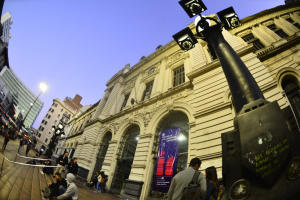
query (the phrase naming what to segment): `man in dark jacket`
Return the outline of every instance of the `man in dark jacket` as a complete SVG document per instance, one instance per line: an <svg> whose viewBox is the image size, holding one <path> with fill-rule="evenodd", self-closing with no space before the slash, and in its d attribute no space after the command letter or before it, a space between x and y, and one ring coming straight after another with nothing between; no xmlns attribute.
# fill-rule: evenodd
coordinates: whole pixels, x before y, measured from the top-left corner
<svg viewBox="0 0 300 200"><path fill-rule="evenodd" d="M31 149L31 143L29 141L27 144L26 153L26 157L28 153Z"/></svg>
<svg viewBox="0 0 300 200"><path fill-rule="evenodd" d="M63 194L65 191L67 187L67 183L65 179L62 178L60 173L56 173L55 175L56 183L53 183L48 180L48 188L45 188L44 195L44 197L51 199L54 197L56 197Z"/></svg>
<svg viewBox="0 0 300 200"><path fill-rule="evenodd" d="M10 139L10 138L9 134L6 134L5 136L4 143L2 149L6 150L5 149L7 144Z"/></svg>
<svg viewBox="0 0 300 200"><path fill-rule="evenodd" d="M18 152L20 151L20 150L23 145L23 138L21 138L20 141Z"/></svg>
<svg viewBox="0 0 300 200"><path fill-rule="evenodd" d="M68 152L65 152L64 155L62 155L59 157L57 166L61 166L59 167L57 167L55 171L55 173L59 172L61 174L64 168L61 168L68 164Z"/></svg>
<svg viewBox="0 0 300 200"><path fill-rule="evenodd" d="M71 172L75 177L77 175L78 171L78 169L77 158L73 158L72 160L68 165L68 169L70 174Z"/></svg>

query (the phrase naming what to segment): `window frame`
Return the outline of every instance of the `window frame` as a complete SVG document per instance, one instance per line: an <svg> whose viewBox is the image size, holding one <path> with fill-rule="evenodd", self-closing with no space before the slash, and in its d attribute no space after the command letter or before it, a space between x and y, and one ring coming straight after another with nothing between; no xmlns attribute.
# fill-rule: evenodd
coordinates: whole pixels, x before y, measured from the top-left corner
<svg viewBox="0 0 300 200"><path fill-rule="evenodd" d="M120 111L122 111L122 110L126 105L130 96L130 93L129 93L127 94L126 94L121 107Z"/></svg>
<svg viewBox="0 0 300 200"><path fill-rule="evenodd" d="M143 93L142 101L144 101L150 98L153 88L154 82L154 80L149 81L146 85L145 83L146 86ZM149 94L146 94L147 91ZM145 98L148 97L147 99Z"/></svg>
<svg viewBox="0 0 300 200"><path fill-rule="evenodd" d="M180 85L185 83L185 71L184 64L178 67L173 69L172 77L173 85L172 83L173 87L174 88ZM179 70L183 69L182 70L182 71ZM175 73L176 71L176 75ZM177 80L176 78L177 76ZM178 72L180 73L177 73ZM178 80L180 81L177 81Z"/></svg>

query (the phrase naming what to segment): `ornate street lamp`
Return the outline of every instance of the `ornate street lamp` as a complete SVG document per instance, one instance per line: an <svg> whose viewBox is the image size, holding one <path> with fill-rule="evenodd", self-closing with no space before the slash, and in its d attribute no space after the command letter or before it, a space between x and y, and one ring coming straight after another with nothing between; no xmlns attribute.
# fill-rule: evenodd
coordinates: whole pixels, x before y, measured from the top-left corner
<svg viewBox="0 0 300 200"><path fill-rule="evenodd" d="M227 29L233 29L242 25L232 6L218 13L221 23L215 19L203 16L200 14L207 9L203 2L199 0L183 0L178 3L184 8L189 17L200 15L195 19L196 35L192 34L191 30L188 27L172 36L182 50L187 51L193 48L197 42L196 39L201 39L207 42L216 54L219 59L228 83L230 89L237 114L234 120L234 130L221 135L222 141L222 163L223 181L226 189L222 199L229 199L233 200L244 199L288 199L300 191L300 149L300 134L298 129L293 129L293 124L291 120L292 113L288 107L282 111L277 102L270 102L266 101L258 85L247 67L238 55L223 37L222 32L224 27ZM216 25L210 26L209 20L215 21Z"/></svg>

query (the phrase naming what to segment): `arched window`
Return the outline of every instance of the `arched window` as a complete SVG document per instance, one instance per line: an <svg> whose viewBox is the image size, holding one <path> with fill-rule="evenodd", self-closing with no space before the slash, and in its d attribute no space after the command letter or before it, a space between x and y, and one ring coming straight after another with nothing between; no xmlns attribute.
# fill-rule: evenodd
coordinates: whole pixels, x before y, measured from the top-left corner
<svg viewBox="0 0 300 200"><path fill-rule="evenodd" d="M168 114L162 118L158 125L155 132L159 134L164 130L172 129L180 127L180 130L179 144L178 155L177 172L183 171L187 168L188 156L189 133L189 121L187 116L183 113L178 111L175 111ZM152 184L151 182L150 194L149 192L149 197L156 198L161 199L159 198L164 198L166 197L166 193L159 192L152 189L153 182ZM153 154L157 155L158 148L160 137L156 137L156 139L154 142ZM153 168L153 172L151 176L154 177L154 166Z"/></svg>
<svg viewBox="0 0 300 200"><path fill-rule="evenodd" d="M94 174L98 171L101 171L102 167L105 157L107 150L109 146L109 140L110 142L112 138L112 134L111 132L107 132L104 136L101 142L99 150L96 158L96 162L93 175Z"/></svg>
<svg viewBox="0 0 300 200"><path fill-rule="evenodd" d="M125 183L127 178L128 180L131 171L131 167L133 162L134 157L138 141L137 137L140 133L140 129L138 125L132 125L127 129L123 135L122 139L120 141L117 163L115 170L114 175L111 186L110 191L113 193L122 195L120 191L124 191L124 189Z"/></svg>

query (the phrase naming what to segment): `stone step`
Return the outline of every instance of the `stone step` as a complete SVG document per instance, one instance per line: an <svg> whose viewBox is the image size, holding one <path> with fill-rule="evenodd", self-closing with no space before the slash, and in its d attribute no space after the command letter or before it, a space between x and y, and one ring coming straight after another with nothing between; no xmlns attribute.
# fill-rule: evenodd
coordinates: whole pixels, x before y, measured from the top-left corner
<svg viewBox="0 0 300 200"><path fill-rule="evenodd" d="M31 194L32 184L33 178L34 168L32 165L29 169L27 174L26 177L22 190L21 194L19 199L24 200L31 200Z"/></svg>
<svg viewBox="0 0 300 200"><path fill-rule="evenodd" d="M40 191L43 190L45 190L45 187L47 187L47 183L44 175L40 173L42 172L39 172L43 169L41 168L40 167L39 171L38 175L39 174L40 187Z"/></svg>
<svg viewBox="0 0 300 200"><path fill-rule="evenodd" d="M38 167L34 167L34 170L32 182L31 196L31 200L35 200L43 198L41 196L40 182L39 178L40 170L42 168ZM22 200L21 197L20 200Z"/></svg>
<svg viewBox="0 0 300 200"><path fill-rule="evenodd" d="M26 173L26 168L24 167L19 167L14 173L10 172L9 172L4 176L2 180L5 184L4 187L1 188L0 193L0 199L3 200L7 200L12 189L17 180L21 175L22 173ZM11 176L8 176L9 175Z"/></svg>
<svg viewBox="0 0 300 200"><path fill-rule="evenodd" d="M24 184L26 176L26 175L28 172L29 166L21 166L25 169L22 170L22 172L18 178L13 186L9 195L8 200L14 200L19 199L19 198L21 194L22 188Z"/></svg>
<svg viewBox="0 0 300 200"><path fill-rule="evenodd" d="M0 192L1 190L4 186L5 184L13 173L14 174L18 169L18 167L11 167L13 168L9 168L11 169L9 170L4 174L1 176L0 183Z"/></svg>

